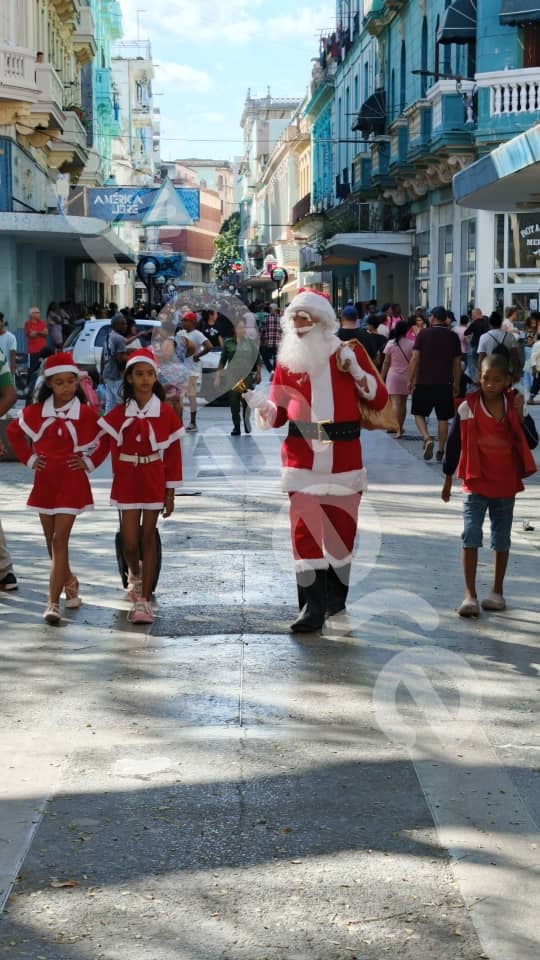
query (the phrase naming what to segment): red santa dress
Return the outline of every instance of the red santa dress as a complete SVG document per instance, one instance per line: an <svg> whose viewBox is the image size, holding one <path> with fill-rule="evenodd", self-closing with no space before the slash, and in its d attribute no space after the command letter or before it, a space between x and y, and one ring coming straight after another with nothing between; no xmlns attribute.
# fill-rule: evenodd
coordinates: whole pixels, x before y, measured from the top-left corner
<svg viewBox="0 0 540 960"><path fill-rule="evenodd" d="M34 471L34 483L26 505L31 509L47 515L64 514L76 515L84 511L93 509L93 500L88 475L98 464L97 439L100 433L100 421L93 409L79 401L77 397L63 407L55 409L52 395L45 402L30 405L21 411L17 420L12 421L7 428L7 437L18 459L32 469L37 457L45 457L46 463L44 467ZM87 470L68 468L67 461L75 454L83 455Z"/></svg>
<svg viewBox="0 0 540 960"><path fill-rule="evenodd" d="M181 422L169 404L161 402L155 394L142 409L133 399L115 407L100 421L104 435L102 441L111 452L113 476L110 504L122 510L135 509L161 510L164 505L165 492L167 488L177 489L182 483L182 464L180 439L184 432Z"/></svg>
<svg viewBox="0 0 540 960"><path fill-rule="evenodd" d="M283 487L290 497L291 533L296 570L325 569L329 564L340 566L351 561L356 533L358 509L362 492L367 486L367 476L363 463L360 436L351 439L325 440L324 423L350 425L355 434L354 425L361 425L359 406L359 387L352 376L338 368L337 355L341 343L336 337L334 349L326 363L314 374L292 372L278 362L271 386L270 399L275 406L275 416L265 423L263 418L258 417L259 425L279 428L288 422L301 425L322 424L320 439L308 438L291 431L282 444L282 469ZM361 393L364 401L376 410L383 409L388 398L385 386L373 376L371 365L363 348L359 345L353 347L356 360L366 375L368 390ZM303 430L317 433L317 427Z"/></svg>

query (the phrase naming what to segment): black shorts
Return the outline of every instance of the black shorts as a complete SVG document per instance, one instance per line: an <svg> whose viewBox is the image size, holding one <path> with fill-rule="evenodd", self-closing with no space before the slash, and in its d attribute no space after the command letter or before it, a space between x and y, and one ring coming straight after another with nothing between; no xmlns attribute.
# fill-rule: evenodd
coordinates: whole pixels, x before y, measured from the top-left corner
<svg viewBox="0 0 540 960"><path fill-rule="evenodd" d="M426 385L420 384L414 387L412 398L412 414L428 417L434 408L438 421L446 421L452 419L455 413L454 406L453 386L444 384L442 385Z"/></svg>

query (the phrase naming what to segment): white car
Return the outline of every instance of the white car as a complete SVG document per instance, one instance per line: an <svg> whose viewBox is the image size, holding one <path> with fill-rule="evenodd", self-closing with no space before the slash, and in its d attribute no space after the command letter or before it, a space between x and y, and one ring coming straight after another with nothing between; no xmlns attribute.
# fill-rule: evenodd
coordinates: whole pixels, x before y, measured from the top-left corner
<svg viewBox="0 0 540 960"><path fill-rule="evenodd" d="M101 364L101 358L104 345L111 328L111 320L104 319L86 321L83 325L76 328L65 341L64 349L72 353L73 360L80 369L88 371L92 376L97 377ZM158 320L146 319L136 320L136 327L140 337L142 346L148 346L152 337L153 330L161 325Z"/></svg>
<svg viewBox="0 0 540 960"><path fill-rule="evenodd" d="M97 382L101 365L101 359L104 345L111 328L111 320L90 320L79 326L69 335L64 345L65 350L71 352L75 363L82 370L86 370L93 378ZM210 381L203 377L205 373L214 373L219 364L220 351L213 351L203 356L200 361L199 393L206 399L210 401L215 393ZM154 330L160 327L160 321L152 319L137 319L136 328L143 347L150 345Z"/></svg>

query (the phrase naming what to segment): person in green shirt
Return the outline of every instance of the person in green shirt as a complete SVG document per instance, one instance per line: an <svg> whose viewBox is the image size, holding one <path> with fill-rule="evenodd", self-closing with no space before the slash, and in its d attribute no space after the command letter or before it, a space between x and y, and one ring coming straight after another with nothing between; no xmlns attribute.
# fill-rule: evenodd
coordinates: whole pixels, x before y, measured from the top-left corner
<svg viewBox="0 0 540 960"><path fill-rule="evenodd" d="M16 403L16 393L13 379L8 361L0 349L0 418ZM0 591L8 591L17 589L17 582L12 565L11 557L7 548L2 526L0 520ZM0 458L5 455L5 446L0 438Z"/></svg>
<svg viewBox="0 0 540 960"><path fill-rule="evenodd" d="M244 320L239 320L235 327L235 336L224 340L219 366L214 377L214 384L216 388L220 386L224 370L224 390L230 390L230 406L233 424L232 436L240 436L240 411L242 407L245 434L251 433L250 410L242 395L244 391L261 382L261 374L262 360L259 350L258 341L248 338L246 334L247 328Z"/></svg>

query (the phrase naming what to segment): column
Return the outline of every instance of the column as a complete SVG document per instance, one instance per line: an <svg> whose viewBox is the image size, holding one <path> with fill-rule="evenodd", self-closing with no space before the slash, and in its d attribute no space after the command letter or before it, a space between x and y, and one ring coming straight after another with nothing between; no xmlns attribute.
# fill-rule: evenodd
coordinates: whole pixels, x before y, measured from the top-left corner
<svg viewBox="0 0 540 960"><path fill-rule="evenodd" d="M488 211L478 211L477 215L476 242L477 255L476 260L476 303L488 316L493 309L494 300L494 214Z"/></svg>

